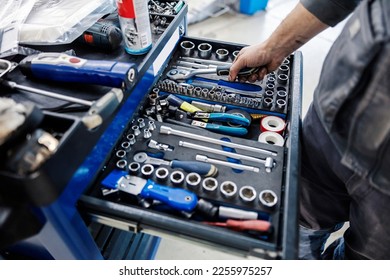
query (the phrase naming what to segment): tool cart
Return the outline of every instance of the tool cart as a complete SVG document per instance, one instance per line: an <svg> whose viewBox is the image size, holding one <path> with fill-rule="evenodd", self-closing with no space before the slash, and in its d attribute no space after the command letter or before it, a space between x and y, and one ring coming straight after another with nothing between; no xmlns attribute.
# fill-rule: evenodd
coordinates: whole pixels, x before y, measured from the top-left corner
<svg viewBox="0 0 390 280"><path fill-rule="evenodd" d="M40 52L34 56L12 58L13 70L3 75L3 83L10 83L2 96L10 97L16 102L33 101L40 109L32 107L27 115L37 123L28 136L37 131L50 134L56 147L40 165L23 169L27 165L15 160L13 165L2 165L0 171L2 207L9 210L8 220L0 226L11 245L1 248L2 255L9 258L68 259L153 259L161 236L189 240L241 254L272 259L293 259L297 257L298 224L299 132L301 105L302 57L300 52L292 53L275 72L268 74L264 80L253 84L227 81L229 66L243 45L187 36L186 15L188 8L184 1L175 1L181 8L170 15L161 14L155 9L150 11L151 25L160 25L163 17L163 28L153 28L153 48L146 55L130 56L121 48L108 52L103 52L79 45L71 45L77 56L62 53L70 46L55 46L35 47ZM72 63L90 62L120 63L121 85L104 82L101 76L92 84L83 82L49 81L47 76L34 76L31 69L35 59L58 59L58 53ZM26 87L76 98L68 100L52 99L26 91ZM38 142L43 138L39 134L35 140L26 142L44 145L50 152L50 144ZM240 75L247 75L257 69L243 69Z"/></svg>

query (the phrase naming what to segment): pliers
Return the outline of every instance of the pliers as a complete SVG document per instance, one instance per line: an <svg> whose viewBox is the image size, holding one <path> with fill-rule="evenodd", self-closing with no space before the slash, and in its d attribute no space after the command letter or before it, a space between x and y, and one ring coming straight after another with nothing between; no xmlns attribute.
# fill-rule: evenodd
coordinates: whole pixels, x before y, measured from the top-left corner
<svg viewBox="0 0 390 280"><path fill-rule="evenodd" d="M250 120L242 116L233 114L225 113L215 113L196 112L191 116L194 120L190 123L195 126L202 127L209 130L219 133L236 136L241 136L245 135L249 132L245 127L250 126ZM211 123L207 123L208 120L213 121L226 122L237 126L227 126ZM203 121L199 121L199 119Z"/></svg>

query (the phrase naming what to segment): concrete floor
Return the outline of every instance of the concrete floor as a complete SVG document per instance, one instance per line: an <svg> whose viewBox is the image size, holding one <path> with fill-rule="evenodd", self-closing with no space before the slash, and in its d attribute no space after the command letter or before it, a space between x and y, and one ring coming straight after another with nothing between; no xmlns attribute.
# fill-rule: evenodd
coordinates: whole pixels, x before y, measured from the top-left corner
<svg viewBox="0 0 390 280"><path fill-rule="evenodd" d="M260 11L251 16L240 14L231 10L217 17L211 17L203 21L189 25L188 36L207 38L229 42L233 42L250 45L264 41L280 23L289 12L299 1L297 0L270 0L265 11ZM324 59L329 49L341 30L343 23L337 26L329 29L323 32L313 39L300 49L303 54L303 97L302 116L304 116L312 100L313 92L318 81ZM217 250L213 250L208 247L184 241L172 240L167 237L162 240L155 259L162 260L184 260L197 259L208 260L241 259L245 257ZM191 10L191 1L189 6Z"/></svg>

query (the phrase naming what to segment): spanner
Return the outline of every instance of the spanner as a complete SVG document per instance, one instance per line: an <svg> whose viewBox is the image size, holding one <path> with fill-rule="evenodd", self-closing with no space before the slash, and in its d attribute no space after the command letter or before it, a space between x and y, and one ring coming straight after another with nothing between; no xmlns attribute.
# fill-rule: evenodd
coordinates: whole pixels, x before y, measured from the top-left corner
<svg viewBox="0 0 390 280"><path fill-rule="evenodd" d="M215 166L209 163L200 162L196 161L185 161L175 160L169 161L162 159L152 157L148 156L146 152L139 152L134 155L133 158L134 161L146 164L159 165L165 165L169 166L173 168L180 168L187 172L195 172L206 177L211 176L215 176L218 170Z"/></svg>

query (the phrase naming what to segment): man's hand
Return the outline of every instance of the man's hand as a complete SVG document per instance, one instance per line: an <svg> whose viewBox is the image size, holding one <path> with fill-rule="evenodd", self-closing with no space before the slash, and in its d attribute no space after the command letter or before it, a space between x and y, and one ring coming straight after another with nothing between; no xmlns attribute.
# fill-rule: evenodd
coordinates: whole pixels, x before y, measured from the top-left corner
<svg viewBox="0 0 390 280"><path fill-rule="evenodd" d="M312 14L299 2L292 11L282 22L268 39L262 43L243 48L240 52L230 68L229 80L232 81L236 80L239 70L245 67L260 67L260 70L248 77L239 77L239 81L245 81L254 82L258 80L262 80L266 74L278 68L285 58L308 41L313 37L328 27Z"/></svg>

